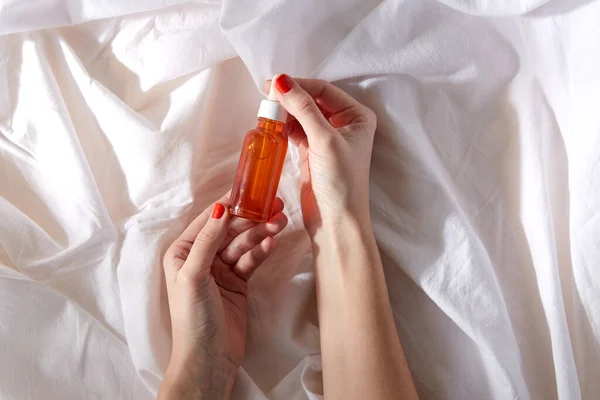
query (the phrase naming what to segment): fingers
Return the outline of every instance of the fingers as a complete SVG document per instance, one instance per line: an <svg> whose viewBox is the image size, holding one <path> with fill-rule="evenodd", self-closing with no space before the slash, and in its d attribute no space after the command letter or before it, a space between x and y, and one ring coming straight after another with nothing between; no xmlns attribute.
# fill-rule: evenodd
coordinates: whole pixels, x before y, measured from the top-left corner
<svg viewBox="0 0 600 400"><path fill-rule="evenodd" d="M265 238L274 236L281 232L287 225L288 220L284 213L277 213L269 222L259 224L245 231L232 240L230 244L220 252L220 257L226 264L234 265L246 253L256 246L260 244Z"/></svg>
<svg viewBox="0 0 600 400"><path fill-rule="evenodd" d="M272 210L273 215L275 215L283 211L285 205L282 199L278 197L276 197L273 206L273 212Z"/></svg>
<svg viewBox="0 0 600 400"><path fill-rule="evenodd" d="M219 287L224 290L233 294L238 294L244 296L248 295L247 281L240 278L233 270L231 266L225 263L218 257L216 257L211 267L211 273ZM223 291L221 295L224 295Z"/></svg>
<svg viewBox="0 0 600 400"><path fill-rule="evenodd" d="M229 218L229 214L225 206L221 203L215 203L213 210L210 217L204 226L198 233L194 241L188 256L179 273L180 276L195 278L201 277L210 274L210 268L219 247L227 232Z"/></svg>
<svg viewBox="0 0 600 400"><path fill-rule="evenodd" d="M240 218L236 218L231 224L228 232L228 236L235 237L247 230L258 224L251 220ZM283 211L284 207L283 199L276 197L273 205L273 216Z"/></svg>
<svg viewBox="0 0 600 400"><path fill-rule="evenodd" d="M295 119L289 118L284 127L284 133L293 144L297 147L305 146L306 147L308 146L306 134L305 134L304 130L298 121Z"/></svg>
<svg viewBox="0 0 600 400"><path fill-rule="evenodd" d="M248 281L259 266L271 255L275 248L276 244L275 238L268 237L264 239L256 246L244 254L234 266L233 270L236 275L245 281Z"/></svg>
<svg viewBox="0 0 600 400"><path fill-rule="evenodd" d="M227 235L224 240L219 249L220 251L227 247L231 242L235 238L242 233L252 228L259 223L246 219L234 217L231 221L228 231ZM284 204L281 198L276 197L273 207L273 217L284 210Z"/></svg>
<svg viewBox="0 0 600 400"><path fill-rule="evenodd" d="M332 84L324 80L316 79L294 78L294 81L301 87L314 99L316 104L324 111L327 113L339 113L353 107L362 105L346 92ZM264 85L264 89L267 94L270 90L272 80L267 80Z"/></svg>
<svg viewBox="0 0 600 400"><path fill-rule="evenodd" d="M164 257L164 264L165 272L169 280L174 279L180 270L186 276L196 276L210 273L210 266L214 260L216 253L228 247L231 242L241 236L225 254L224 258L231 265L236 263L241 259L245 260L242 264L244 270L254 270L259 265L250 265L249 260L261 260L260 257L244 257L245 253L262 254L265 260L268 255L252 249L258 246L264 249L264 240L281 232L287 224L287 218L282 212L285 206L281 198L276 198L273 207L274 216L269 222L261 224L241 218L233 218L229 224L230 216L225 206L228 202L231 193L227 193L212 207L206 209L192 221L192 222L167 250ZM220 209L219 213L215 213L216 208Z"/></svg>
<svg viewBox="0 0 600 400"><path fill-rule="evenodd" d="M330 139L326 133L333 131L323 129L314 131L315 127L323 125L306 124L306 118L297 118L297 112L293 110L294 102L297 108L307 107L305 113L318 115L314 108L300 91L304 91L313 101L320 113L316 118L321 124L324 120L334 128L340 128L347 125L363 123L376 125L376 116L368 107L364 106L343 90L326 81L315 79L290 78L286 75L277 75L275 79L275 87L279 93L278 98L290 114L286 123L285 132L292 143L298 147L307 146L309 141L315 142L321 138ZM272 80L266 80L264 87L265 91L269 91ZM288 103L284 102L285 97L291 99Z"/></svg>
<svg viewBox="0 0 600 400"><path fill-rule="evenodd" d="M339 113L354 107L360 106L362 105L346 92L330 83L326 81L317 79L308 79L296 78L295 80L308 94L314 98L316 103L326 111L332 114Z"/></svg>
<svg viewBox="0 0 600 400"><path fill-rule="evenodd" d="M196 237L200 231L204 226L209 218L213 208L212 207L208 207L200 214L195 218L174 243L175 244L185 246L189 252ZM216 202L223 204L228 204L230 195L230 190Z"/></svg>
<svg viewBox="0 0 600 400"><path fill-rule="evenodd" d="M213 207L209 207L196 217L178 238L173 243L168 249L165 254L163 261L164 268L169 274L174 273L180 270L188 256L197 235L204 226L209 218ZM223 204L227 204L229 202L230 190L216 202Z"/></svg>
<svg viewBox="0 0 600 400"><path fill-rule="evenodd" d="M318 143L326 140L330 140L335 133L332 127L323 114L319 109L312 96L291 78L286 74L276 76L274 84L277 97L278 100L290 114L294 116L301 125L307 137L309 143Z"/></svg>

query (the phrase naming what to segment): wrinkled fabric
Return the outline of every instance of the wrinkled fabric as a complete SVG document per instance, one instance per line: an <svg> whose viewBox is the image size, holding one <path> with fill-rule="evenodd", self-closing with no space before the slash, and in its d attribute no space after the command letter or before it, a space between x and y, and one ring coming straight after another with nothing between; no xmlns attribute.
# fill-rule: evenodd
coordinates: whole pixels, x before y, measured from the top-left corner
<svg viewBox="0 0 600 400"><path fill-rule="evenodd" d="M170 324L161 260L168 245L199 212L230 189L244 133L255 125L263 81L278 72L330 80L376 111L378 119L371 170L371 212L399 334L420 396L425 399L594 399L600 391L600 168L600 97L599 0L485 0L213 1L6 1L0 7L0 398L78 399L83 398L150 399L155 397L170 356ZM246 359L236 378L235 399L322 399L322 379L312 257L300 214L297 153L290 147L279 189L291 222L280 237L276 252L251 280Z"/></svg>

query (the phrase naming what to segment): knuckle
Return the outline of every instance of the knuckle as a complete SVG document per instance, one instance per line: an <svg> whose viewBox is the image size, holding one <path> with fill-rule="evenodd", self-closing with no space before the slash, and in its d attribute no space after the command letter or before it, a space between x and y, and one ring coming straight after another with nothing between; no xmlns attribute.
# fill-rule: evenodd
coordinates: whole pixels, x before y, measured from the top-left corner
<svg viewBox="0 0 600 400"><path fill-rule="evenodd" d="M234 261L238 259L240 254L243 254L243 250L239 244L229 245L222 253L221 251L220 257L223 262L227 264L231 264Z"/></svg>
<svg viewBox="0 0 600 400"><path fill-rule="evenodd" d="M376 125L377 121L377 116L375 112L371 109L370 108L365 106L364 109L364 113L366 122L373 125Z"/></svg>
<svg viewBox="0 0 600 400"><path fill-rule="evenodd" d="M162 262L165 267L172 265L176 259L181 259L185 260L189 254L189 250L183 245L177 241L169 247L163 256Z"/></svg>
<svg viewBox="0 0 600 400"><path fill-rule="evenodd" d="M354 109L351 117L349 117L349 122L347 126L351 125L355 127L360 127L366 132L374 133L377 125L377 117L374 111L369 108L365 106L360 106Z"/></svg>
<svg viewBox="0 0 600 400"><path fill-rule="evenodd" d="M196 237L195 241L199 243L209 243L213 242L216 238L217 236L216 232L213 231L208 229L204 229L200 231Z"/></svg>
<svg viewBox="0 0 600 400"><path fill-rule="evenodd" d="M232 251L231 257L232 261L237 261L242 255L248 251L248 247L245 243L240 243L235 246Z"/></svg>
<svg viewBox="0 0 600 400"><path fill-rule="evenodd" d="M255 266L259 266L260 265L267 259L269 254L262 250L259 250L253 254L252 255L252 260Z"/></svg>
<svg viewBox="0 0 600 400"><path fill-rule="evenodd" d="M325 91L330 87L331 83L321 79L317 79L314 81L318 84L319 90L315 97L319 97L324 94Z"/></svg>
<svg viewBox="0 0 600 400"><path fill-rule="evenodd" d="M256 227L251 233L249 242L255 245L258 244L268 235L267 226L266 224L261 224Z"/></svg>
<svg viewBox="0 0 600 400"><path fill-rule="evenodd" d="M251 268L257 267L260 263L259 257L254 250L251 252L250 252L246 261L247 266Z"/></svg>
<svg viewBox="0 0 600 400"><path fill-rule="evenodd" d="M372 126L376 125L377 117L374 111L367 107L363 105L358 105L354 110L352 121L353 124L363 124L367 126Z"/></svg>
<svg viewBox="0 0 600 400"><path fill-rule="evenodd" d="M307 114L313 113L316 106L313 100L310 96L306 94L299 97L296 102L296 107L297 112Z"/></svg>

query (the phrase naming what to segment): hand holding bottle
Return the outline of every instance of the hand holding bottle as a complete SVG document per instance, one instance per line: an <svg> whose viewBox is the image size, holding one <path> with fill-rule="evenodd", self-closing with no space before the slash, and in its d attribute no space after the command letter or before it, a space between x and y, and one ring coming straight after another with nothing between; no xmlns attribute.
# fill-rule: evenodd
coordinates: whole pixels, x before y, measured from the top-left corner
<svg viewBox="0 0 600 400"><path fill-rule="evenodd" d="M286 123L288 137L298 147L301 160L301 199L304 222L312 240L319 322L324 398L347 399L418 399L399 339L390 303L381 260L369 215L369 172L376 120L374 113L337 87L323 81L304 79L293 80L285 74L274 78L278 100L294 118Z"/></svg>
<svg viewBox="0 0 600 400"><path fill-rule="evenodd" d="M247 282L254 272L273 251L275 246L274 236L283 230L287 224L287 218L282 212L284 205L281 199L275 198L272 218L265 224L230 216L225 206L230 198L226 195L216 203L202 212L171 245L164 255L164 269L171 317L173 348L171 358L159 395L159 399L179 399L196 398L217 399L228 398L238 368L244 356L247 312Z"/></svg>
<svg viewBox="0 0 600 400"><path fill-rule="evenodd" d="M274 84L278 101L282 104L291 116L284 128L290 140L298 147L301 160L301 195L304 223L311 237L324 222L333 223L350 215L363 225L369 222L369 174L371 155L376 124L376 116L371 110L340 89L324 81L312 79L293 79L286 75L278 75ZM272 86L270 81L266 81L265 88Z"/></svg>

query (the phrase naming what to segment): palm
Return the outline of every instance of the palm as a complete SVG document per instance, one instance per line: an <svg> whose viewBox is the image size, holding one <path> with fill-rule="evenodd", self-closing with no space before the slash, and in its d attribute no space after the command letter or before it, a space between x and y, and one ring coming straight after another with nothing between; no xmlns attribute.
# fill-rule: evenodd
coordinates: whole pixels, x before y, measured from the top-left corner
<svg viewBox="0 0 600 400"><path fill-rule="evenodd" d="M316 225L320 219L316 201L312 185L311 178L309 154L308 145L305 136L298 146L298 152L300 164L300 196L303 220L304 224L307 228Z"/></svg>
<svg viewBox="0 0 600 400"><path fill-rule="evenodd" d="M213 327L212 338L214 351L221 356L226 357L239 366L244 355L247 314L247 299L246 295L247 289L247 283L233 273L230 266L225 264L220 261L216 261L211 268L211 279L208 302L216 305L214 314L202 322L206 325L202 330L206 331L206 327ZM201 310L206 310L205 305L201 305Z"/></svg>
<svg viewBox="0 0 600 400"><path fill-rule="evenodd" d="M192 257L194 247L204 242L199 242L200 234L210 217L211 208L207 209L194 220L170 247L165 254L165 272L171 317L174 353L184 354L197 356L203 354L222 361L231 366L239 366L243 359L245 347L247 296L247 282L258 267L274 249L274 236L283 230L287 224L287 217L282 213L284 205L280 198L276 198L273 210L274 215L266 224L233 217L229 222L221 237L217 251L206 258L206 264L199 262L200 256ZM228 194L219 201L227 204ZM198 362L204 360L199 356Z"/></svg>
<svg viewBox="0 0 600 400"><path fill-rule="evenodd" d="M297 146L301 168L300 180L301 184L301 203L305 227L310 231L319 226L321 222L321 217L318 205L330 201L328 193L330 187L334 186L340 177L332 175L332 171L339 169L337 158L340 154L327 154L329 149L324 149L317 146L309 146L308 136L302 127L296 119L291 119L286 125L288 138ZM346 141L351 140L353 136L363 136L360 120L355 122L356 117L345 108L340 112L330 112L319 106L319 110L331 125L333 129L339 131L340 137L344 137Z"/></svg>
<svg viewBox="0 0 600 400"><path fill-rule="evenodd" d="M305 226L310 233L322 224L322 207L334 209L347 200L336 195L340 193L348 194L351 188L347 187L340 190L340 182L362 181L367 184L354 185L361 187L368 185L368 175L354 167L370 162L372 139L368 123L347 110L337 113L328 112L320 108L323 115L331 125L329 129L337 131L329 142L316 142L314 146L309 146L308 136L297 120L290 120L287 125L289 139L297 145L300 163L301 199L303 218ZM366 155L356 154L349 150L354 146L367 149ZM356 193L355 197L361 197L366 193ZM338 188L333 193L331 188Z"/></svg>
<svg viewBox="0 0 600 400"><path fill-rule="evenodd" d="M310 224L312 217L315 213L310 211L316 210L316 204L310 178L308 156L305 149L300 149L299 153L301 165L301 171L300 180L301 184L300 189L300 196L303 219L306 226Z"/></svg>

